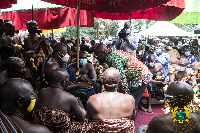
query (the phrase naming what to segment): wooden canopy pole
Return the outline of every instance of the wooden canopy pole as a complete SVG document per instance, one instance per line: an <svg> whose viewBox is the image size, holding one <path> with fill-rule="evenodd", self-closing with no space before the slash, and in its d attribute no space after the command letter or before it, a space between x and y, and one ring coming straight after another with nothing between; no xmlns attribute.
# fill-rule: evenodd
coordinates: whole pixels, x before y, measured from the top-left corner
<svg viewBox="0 0 200 133"><path fill-rule="evenodd" d="M77 61L76 59L77 65L77 69L79 69L79 35L80 21L80 0L78 0L77 13Z"/></svg>

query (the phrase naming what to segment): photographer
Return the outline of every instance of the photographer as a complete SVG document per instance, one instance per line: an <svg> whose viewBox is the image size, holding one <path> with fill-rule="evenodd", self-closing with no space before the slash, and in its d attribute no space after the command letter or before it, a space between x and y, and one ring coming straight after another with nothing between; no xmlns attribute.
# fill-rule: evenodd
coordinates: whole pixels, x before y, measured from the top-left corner
<svg viewBox="0 0 200 133"><path fill-rule="evenodd" d="M119 37L115 45L116 49L120 50L124 50L122 51L130 53L132 54L136 52L134 51L137 50L137 49L139 38L136 36L133 41L128 40L131 38L129 38L130 34L131 34L129 29L131 24L129 23L131 22L125 22L124 27L119 33L119 35L118 33Z"/></svg>

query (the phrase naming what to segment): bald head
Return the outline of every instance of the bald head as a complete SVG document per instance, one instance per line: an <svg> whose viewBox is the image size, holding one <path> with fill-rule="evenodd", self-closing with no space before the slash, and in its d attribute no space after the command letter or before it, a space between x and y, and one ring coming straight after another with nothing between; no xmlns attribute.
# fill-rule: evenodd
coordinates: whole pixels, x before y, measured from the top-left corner
<svg viewBox="0 0 200 133"><path fill-rule="evenodd" d="M26 24L27 28L28 29L34 26L38 26L38 23L36 21L32 20L30 22L29 20Z"/></svg>
<svg viewBox="0 0 200 133"><path fill-rule="evenodd" d="M103 83L105 86L106 84L105 89L106 87L106 86L109 87L119 86L118 85L118 83L122 80L120 79L121 75L120 77L120 72L116 69L112 67L107 69L103 72Z"/></svg>
<svg viewBox="0 0 200 133"><path fill-rule="evenodd" d="M7 69L11 69L16 68L16 66L20 65L24 65L24 61L20 58L16 57L10 57L6 60L5 65Z"/></svg>
<svg viewBox="0 0 200 133"><path fill-rule="evenodd" d="M3 84L0 90L0 95L2 99L3 102L12 102L16 101L17 98L25 98L25 94L31 91L32 93L33 89L30 83L24 79L18 78L13 78L11 79L10 79L3 83Z"/></svg>
<svg viewBox="0 0 200 133"><path fill-rule="evenodd" d="M94 52L96 56L97 54L97 57L100 53L107 50L107 46L104 44L100 44L96 45Z"/></svg>
<svg viewBox="0 0 200 133"><path fill-rule="evenodd" d="M53 69L51 72L50 77L51 84L53 82L60 82L67 79L65 78L68 77L69 79L69 75L67 71L68 70L66 70L63 68L55 68L57 69Z"/></svg>
<svg viewBox="0 0 200 133"><path fill-rule="evenodd" d="M181 58L179 61L179 65L186 66L190 63L189 62L187 58Z"/></svg>
<svg viewBox="0 0 200 133"><path fill-rule="evenodd" d="M188 104L193 98L193 92L194 94L192 86L184 82L180 81L175 81L177 82L173 82L170 84L169 85L165 93L166 94L172 96L173 96L174 100L173 102L175 106L184 106ZM181 100L182 99L184 100Z"/></svg>
<svg viewBox="0 0 200 133"><path fill-rule="evenodd" d="M128 21L124 23L124 27L125 29L129 29L131 24L130 23L129 21Z"/></svg>
<svg viewBox="0 0 200 133"><path fill-rule="evenodd" d="M56 43L53 47L53 53L61 52L62 51L66 51L67 53L67 46L65 44L61 43Z"/></svg>

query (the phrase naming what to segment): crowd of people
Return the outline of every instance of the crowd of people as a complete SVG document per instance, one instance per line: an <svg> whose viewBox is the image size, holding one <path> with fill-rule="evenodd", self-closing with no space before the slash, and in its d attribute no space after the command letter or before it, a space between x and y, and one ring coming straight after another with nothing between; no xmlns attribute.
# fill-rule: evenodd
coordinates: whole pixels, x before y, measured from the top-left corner
<svg viewBox="0 0 200 133"><path fill-rule="evenodd" d="M109 132L132 133L136 132L135 125L137 114L137 110L140 109L146 112L153 113L151 106L151 97L161 100L165 100L163 107L163 111L164 115L153 118L149 124L146 133L162 133L181 132L196 133L200 132L199 113L200 95L199 91L200 75L200 71L198 41L194 39L191 44L178 45L172 41L154 41L149 44L143 45L139 43L139 38L130 39L128 35L129 31L130 23L126 21L124 28L121 32L117 41L107 46L103 40L99 43L84 37L81 38L79 48L73 36L69 41L63 36L58 43L55 39L50 41L43 36L38 35L38 25L36 21L28 21L26 25L29 33L24 38L23 43L17 35L12 20L0 20L0 105L0 128L1 132L30 133L46 133L53 132L57 133L72 132ZM147 97L147 102L148 108L143 107L142 97ZM79 56L79 60L77 60L77 49L80 49Z"/></svg>

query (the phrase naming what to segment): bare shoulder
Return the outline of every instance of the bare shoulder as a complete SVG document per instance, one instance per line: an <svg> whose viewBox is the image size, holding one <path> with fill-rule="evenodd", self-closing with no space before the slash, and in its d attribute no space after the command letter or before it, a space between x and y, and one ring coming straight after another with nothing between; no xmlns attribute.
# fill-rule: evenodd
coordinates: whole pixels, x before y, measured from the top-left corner
<svg viewBox="0 0 200 133"><path fill-rule="evenodd" d="M7 73L8 72L4 71L0 73L0 84L3 84L8 78L7 77Z"/></svg>
<svg viewBox="0 0 200 133"><path fill-rule="evenodd" d="M149 121L148 127L146 133L159 133L159 132L161 129L162 128L165 126L163 121L163 117L161 116L155 116L155 118L154 116L150 122Z"/></svg>
<svg viewBox="0 0 200 133"><path fill-rule="evenodd" d="M88 100L89 103L92 103L98 101L98 99L102 97L103 95L103 93L97 93L99 94L95 94L91 96L90 97Z"/></svg>
<svg viewBox="0 0 200 133"><path fill-rule="evenodd" d="M118 93L118 97L119 97L124 100L127 101L131 101L129 102L135 101L134 97L133 96L128 94Z"/></svg>

